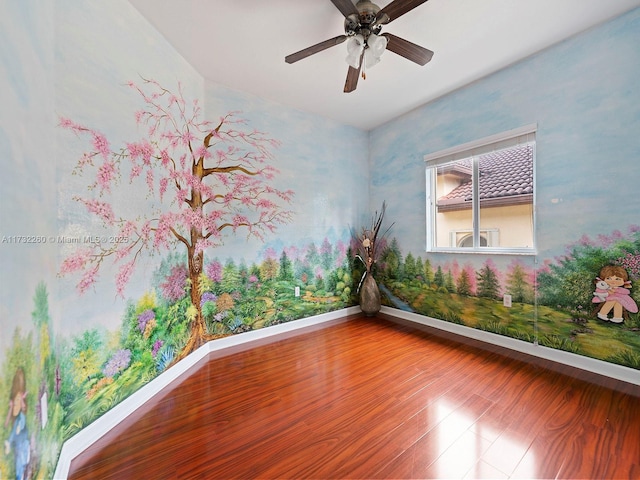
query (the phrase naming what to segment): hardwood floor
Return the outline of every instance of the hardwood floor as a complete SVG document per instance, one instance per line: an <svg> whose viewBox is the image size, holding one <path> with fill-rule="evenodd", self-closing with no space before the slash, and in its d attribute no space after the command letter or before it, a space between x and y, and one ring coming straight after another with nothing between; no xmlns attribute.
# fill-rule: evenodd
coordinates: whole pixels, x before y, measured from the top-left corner
<svg viewBox="0 0 640 480"><path fill-rule="evenodd" d="M72 462L69 479L263 479L514 478L557 478L640 479L640 387L430 329L387 319L354 316L311 331L209 359L200 363L180 384L162 392Z"/></svg>

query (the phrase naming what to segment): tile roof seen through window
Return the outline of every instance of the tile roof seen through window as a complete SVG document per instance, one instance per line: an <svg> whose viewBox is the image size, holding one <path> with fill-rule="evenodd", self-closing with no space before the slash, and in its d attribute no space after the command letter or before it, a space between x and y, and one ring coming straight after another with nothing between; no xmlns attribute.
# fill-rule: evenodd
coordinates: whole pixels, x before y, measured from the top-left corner
<svg viewBox="0 0 640 480"><path fill-rule="evenodd" d="M530 143L485 154L478 156L479 174L479 193L481 202L496 199L502 199L501 204L522 203L522 196L530 197L533 193L533 147ZM472 194L471 167L471 159L466 159L438 167L438 174L454 175L459 178L461 183L445 195L438 199L438 206L451 206L470 203Z"/></svg>

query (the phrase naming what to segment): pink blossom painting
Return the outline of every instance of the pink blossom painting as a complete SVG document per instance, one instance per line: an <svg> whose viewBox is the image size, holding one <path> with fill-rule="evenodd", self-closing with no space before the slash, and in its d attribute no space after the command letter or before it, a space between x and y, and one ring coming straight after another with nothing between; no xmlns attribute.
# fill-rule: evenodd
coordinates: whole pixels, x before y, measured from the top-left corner
<svg viewBox="0 0 640 480"><path fill-rule="evenodd" d="M181 249L186 252L187 265L172 273L172 277L184 276L182 285L166 284L175 297L184 286L184 279L190 283L191 304L198 310L193 317L189 339L176 361L183 357L210 339L201 310L202 283L205 251L220 246L229 235L243 234L263 240L280 225L290 222L292 213L284 207L291 202L294 192L276 189L271 183L278 171L272 166L273 150L278 147L278 141L261 132L249 129L246 122L233 111L213 122L203 119L198 100L188 101L180 88L174 93L152 79L144 79L140 84L131 82L127 85L142 98L145 108L134 113L136 122L143 132L143 137L115 148L101 131L80 124L68 118L60 118L60 126L87 140L87 149L78 160L73 173L86 179L87 193L73 197L114 234L78 248L61 263L60 275L78 275L77 290L82 294L95 283L101 268L107 261L117 267L115 281L118 294L122 296L140 257L144 254ZM114 200L114 187L127 184L131 190L156 201L155 211L129 216L116 210L117 204Z"/></svg>

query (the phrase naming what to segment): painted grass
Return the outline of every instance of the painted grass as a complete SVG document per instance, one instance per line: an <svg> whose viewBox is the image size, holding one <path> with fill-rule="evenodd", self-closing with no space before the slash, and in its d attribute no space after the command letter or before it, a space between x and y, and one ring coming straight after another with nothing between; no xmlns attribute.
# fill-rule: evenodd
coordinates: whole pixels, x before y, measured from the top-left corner
<svg viewBox="0 0 640 480"><path fill-rule="evenodd" d="M418 313L443 320L530 342L537 341L542 345L634 368L640 370L640 331L632 321L626 321L623 325L599 321L588 312L570 312L554 309L547 306L535 306L530 304L516 303L510 308L505 307L500 300L457 295L428 287L406 286L396 282L391 288L393 294L405 301Z"/></svg>

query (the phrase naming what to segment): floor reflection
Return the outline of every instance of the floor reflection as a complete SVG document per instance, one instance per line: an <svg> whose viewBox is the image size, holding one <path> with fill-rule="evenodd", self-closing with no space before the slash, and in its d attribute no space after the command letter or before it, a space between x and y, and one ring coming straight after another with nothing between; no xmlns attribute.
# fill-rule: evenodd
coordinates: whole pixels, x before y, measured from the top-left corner
<svg viewBox="0 0 640 480"><path fill-rule="evenodd" d="M536 458L530 440L505 426L501 426L500 419L493 419L491 410L492 402L479 397L458 405L442 398L429 408L432 412L429 416L440 421L427 433L436 437L435 448L426 455L435 458L429 465L425 465L426 456L420 461L415 462L418 469L423 468L422 474L438 478L537 478ZM419 471L413 473L420 475Z"/></svg>

